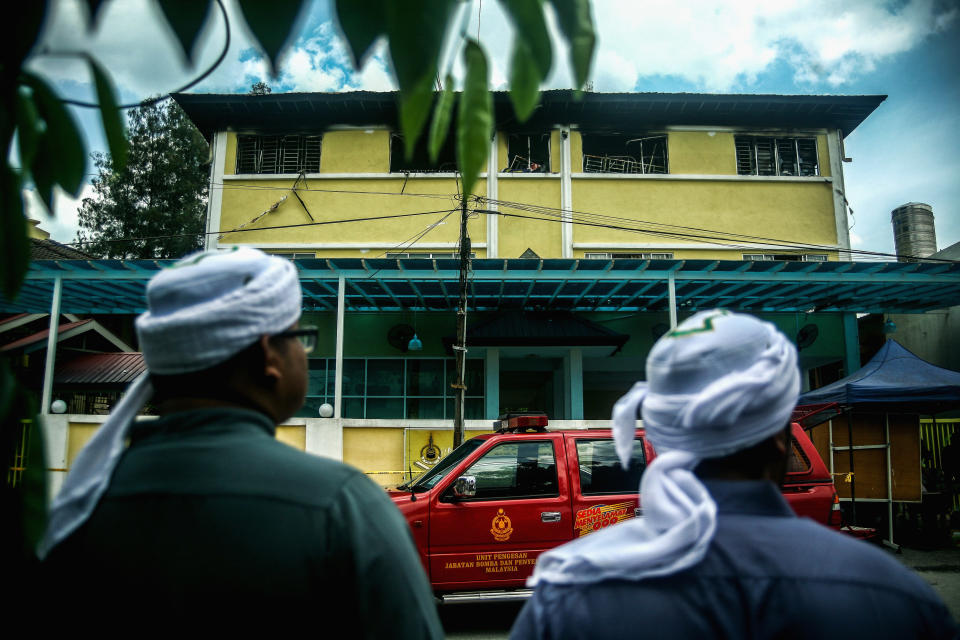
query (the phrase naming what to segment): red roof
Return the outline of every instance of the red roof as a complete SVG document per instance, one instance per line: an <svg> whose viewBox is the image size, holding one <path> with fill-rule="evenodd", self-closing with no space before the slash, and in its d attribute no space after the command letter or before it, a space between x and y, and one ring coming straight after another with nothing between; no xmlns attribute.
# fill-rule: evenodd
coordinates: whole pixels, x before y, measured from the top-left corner
<svg viewBox="0 0 960 640"><path fill-rule="evenodd" d="M46 340L49 334L49 328L25 337L0 347L0 351L11 351L34 343L39 341ZM58 335L75 328L93 322L92 318L79 321L62 324L58 325Z"/></svg>
<svg viewBox="0 0 960 640"><path fill-rule="evenodd" d="M117 353L89 354L80 356L64 362L57 362L54 379L56 385L72 384L127 384L135 379L147 369L140 352L122 352Z"/></svg>

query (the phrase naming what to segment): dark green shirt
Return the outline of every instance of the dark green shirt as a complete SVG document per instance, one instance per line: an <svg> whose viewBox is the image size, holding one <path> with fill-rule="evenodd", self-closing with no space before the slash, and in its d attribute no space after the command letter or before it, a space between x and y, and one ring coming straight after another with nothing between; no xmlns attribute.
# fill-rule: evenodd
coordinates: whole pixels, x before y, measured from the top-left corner
<svg viewBox="0 0 960 640"><path fill-rule="evenodd" d="M49 555L45 568L70 609L109 609L142 621L144 613L161 626L175 619L219 621L231 627L260 618L308 620L331 631L346 623L349 637L438 638L443 636L433 597L404 519L382 490L359 471L339 462L307 454L277 441L270 420L257 412L227 409L208 409L174 414L135 426L130 446L115 471L108 490L88 522Z"/></svg>

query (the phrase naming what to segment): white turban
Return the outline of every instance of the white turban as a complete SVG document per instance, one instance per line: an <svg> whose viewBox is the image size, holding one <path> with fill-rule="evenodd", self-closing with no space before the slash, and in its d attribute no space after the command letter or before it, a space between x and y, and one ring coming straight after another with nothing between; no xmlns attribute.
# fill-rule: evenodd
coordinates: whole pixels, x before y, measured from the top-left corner
<svg viewBox="0 0 960 640"><path fill-rule="evenodd" d="M225 252L211 251L194 254L161 271L151 279L146 289L148 311L136 319L136 328L147 369L128 389L107 420L80 452L52 505L47 529L38 549L41 558L87 520L104 493L125 446L125 440L135 417L152 395L149 374L181 374L204 370L227 360L252 344L261 336L283 332L297 321L301 312L301 291L296 267L290 262L251 248L237 248Z"/></svg>
<svg viewBox="0 0 960 640"><path fill-rule="evenodd" d="M646 435L659 454L643 473L640 490L645 517L632 519L542 554L528 584L533 585L541 581L562 584L597 582L606 579L633 579L674 574L698 563L705 554L716 529L716 504L693 471L701 459L723 457L761 442L786 427L798 398L800 383L796 347L773 324L745 315L716 310L701 312L689 318L659 340L649 354L646 367L648 383L639 382L614 406L613 419L617 452L624 466L629 465L636 428L637 410L641 409Z"/></svg>

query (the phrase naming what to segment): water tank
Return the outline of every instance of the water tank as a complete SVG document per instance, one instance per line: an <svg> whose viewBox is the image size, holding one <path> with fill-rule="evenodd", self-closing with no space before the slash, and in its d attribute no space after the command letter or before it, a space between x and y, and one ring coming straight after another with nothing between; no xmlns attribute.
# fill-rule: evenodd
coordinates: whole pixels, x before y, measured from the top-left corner
<svg viewBox="0 0 960 640"><path fill-rule="evenodd" d="M930 205L922 203L911 202L900 206L893 210L891 216L894 231L895 249L901 262L909 262L932 255L937 252L937 245L933 211Z"/></svg>

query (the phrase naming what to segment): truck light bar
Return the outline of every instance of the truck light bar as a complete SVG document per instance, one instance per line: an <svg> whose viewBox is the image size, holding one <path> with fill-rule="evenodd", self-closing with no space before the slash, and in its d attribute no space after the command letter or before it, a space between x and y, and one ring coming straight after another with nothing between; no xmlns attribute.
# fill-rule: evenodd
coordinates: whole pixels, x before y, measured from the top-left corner
<svg viewBox="0 0 960 640"><path fill-rule="evenodd" d="M494 431L498 433L513 432L524 432L530 430L538 432L544 432L548 424L548 416L544 413L509 413L500 416L498 420L494 422L493 427Z"/></svg>

